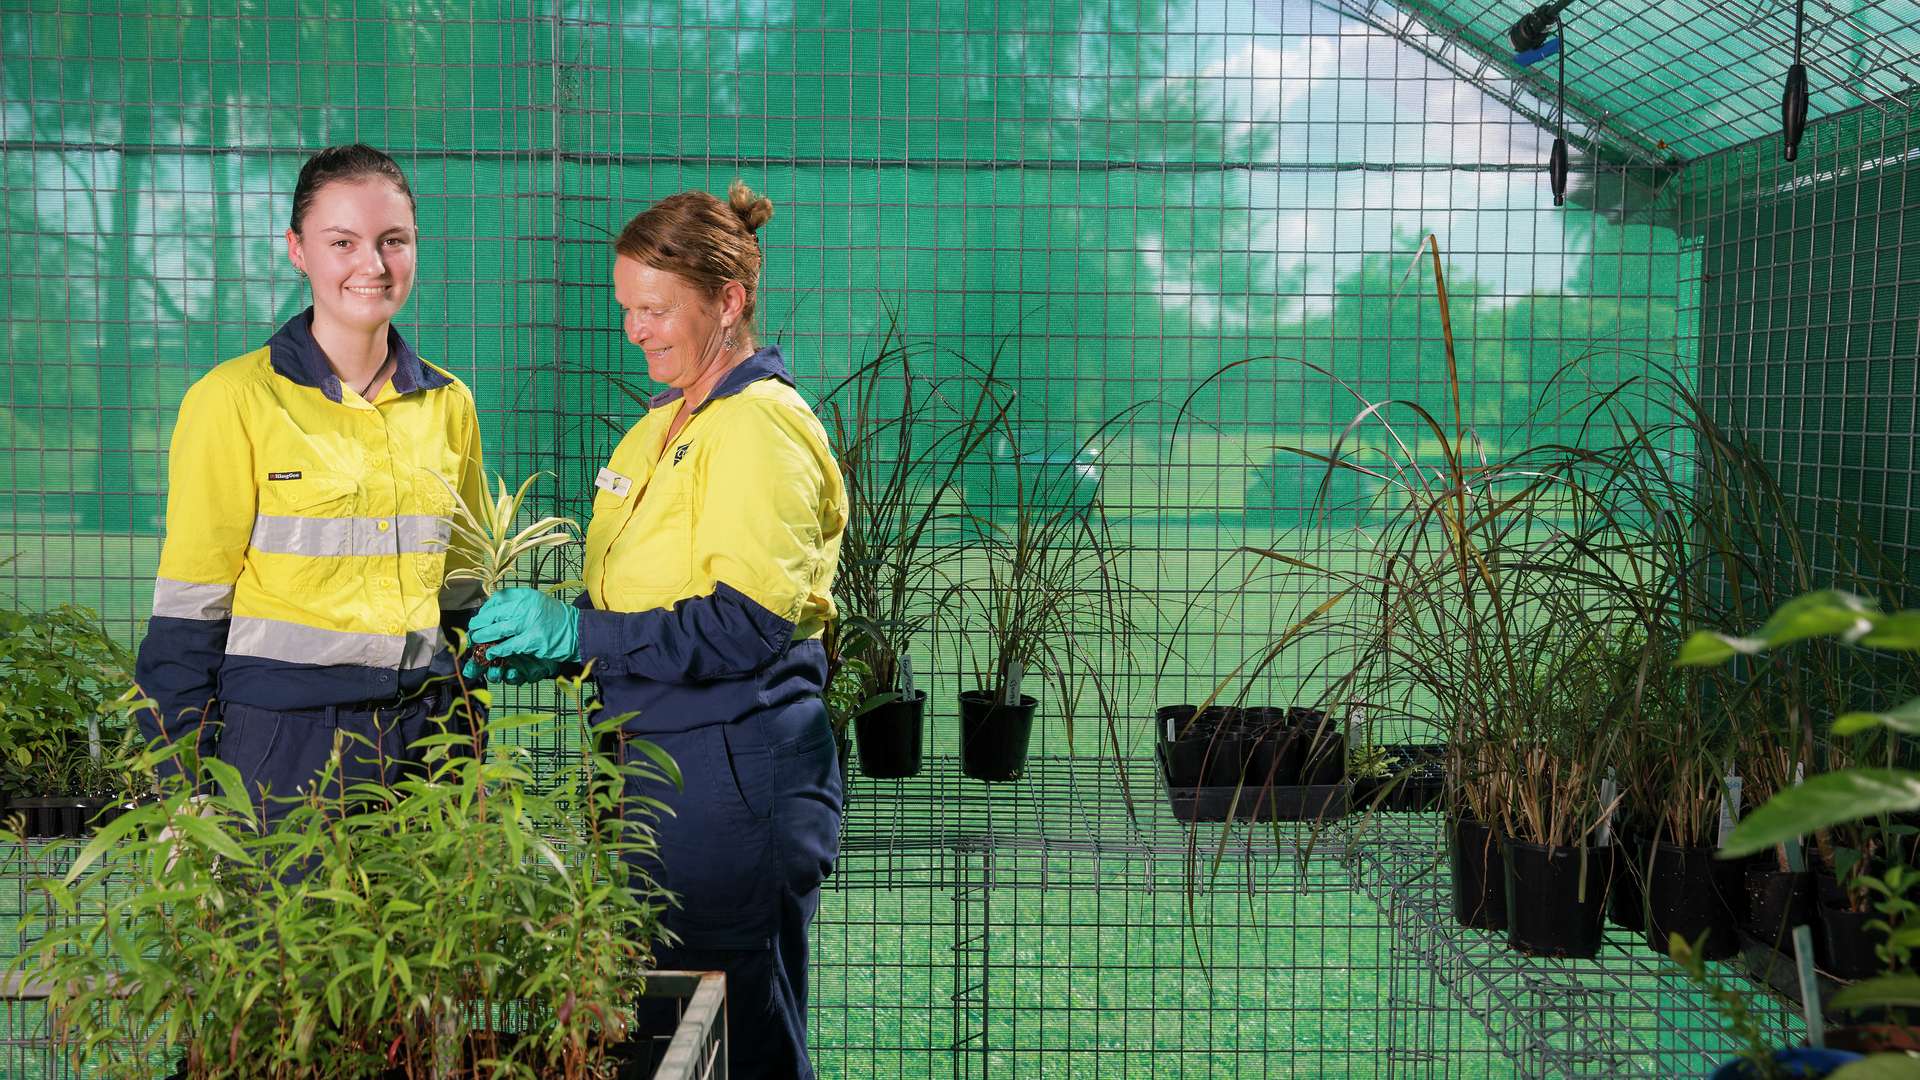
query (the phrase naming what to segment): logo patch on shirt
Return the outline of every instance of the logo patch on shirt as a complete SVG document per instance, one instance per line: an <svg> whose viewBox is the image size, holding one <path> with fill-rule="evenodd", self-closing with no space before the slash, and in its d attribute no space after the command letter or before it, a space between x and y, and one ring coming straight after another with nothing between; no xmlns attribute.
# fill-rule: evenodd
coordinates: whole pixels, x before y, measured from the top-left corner
<svg viewBox="0 0 1920 1080"><path fill-rule="evenodd" d="M603 467L599 472L595 481L595 486L611 493L618 497L624 497L631 488L631 479L608 468Z"/></svg>
<svg viewBox="0 0 1920 1080"><path fill-rule="evenodd" d="M297 480L302 477L301 471L278 471L276 472L270 472L266 478L270 481L280 481Z"/></svg>
<svg viewBox="0 0 1920 1080"><path fill-rule="evenodd" d="M691 445L691 440L677 447L674 454L673 461L675 465L679 464L686 454Z"/></svg>

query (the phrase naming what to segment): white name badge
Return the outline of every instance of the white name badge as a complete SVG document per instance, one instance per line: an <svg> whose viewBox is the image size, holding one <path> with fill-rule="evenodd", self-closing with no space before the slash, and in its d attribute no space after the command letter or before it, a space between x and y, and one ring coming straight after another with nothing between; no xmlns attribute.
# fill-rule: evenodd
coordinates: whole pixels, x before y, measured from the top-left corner
<svg viewBox="0 0 1920 1080"><path fill-rule="evenodd" d="M595 486L611 493L618 497L623 497L629 492L632 482L630 478L604 467L599 470L595 482Z"/></svg>

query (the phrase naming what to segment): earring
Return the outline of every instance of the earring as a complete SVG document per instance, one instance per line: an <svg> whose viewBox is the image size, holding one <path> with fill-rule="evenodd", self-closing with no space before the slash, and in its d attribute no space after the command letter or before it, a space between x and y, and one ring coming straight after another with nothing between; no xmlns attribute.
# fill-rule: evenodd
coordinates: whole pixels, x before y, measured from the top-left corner
<svg viewBox="0 0 1920 1080"><path fill-rule="evenodd" d="M727 350L732 350L738 346L738 340L733 327L728 327L723 342L723 348Z"/></svg>

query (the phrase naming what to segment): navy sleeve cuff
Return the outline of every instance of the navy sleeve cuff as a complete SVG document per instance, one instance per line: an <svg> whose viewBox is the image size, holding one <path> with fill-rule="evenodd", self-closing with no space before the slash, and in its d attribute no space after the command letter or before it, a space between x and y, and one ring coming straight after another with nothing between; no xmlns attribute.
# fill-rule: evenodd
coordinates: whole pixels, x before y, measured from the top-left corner
<svg viewBox="0 0 1920 1080"><path fill-rule="evenodd" d="M723 582L710 595L685 600L671 608L629 613L582 610L579 636L582 658L593 661L596 674L639 677L662 682L703 682L743 675L759 669L784 653L790 644L794 626Z"/></svg>

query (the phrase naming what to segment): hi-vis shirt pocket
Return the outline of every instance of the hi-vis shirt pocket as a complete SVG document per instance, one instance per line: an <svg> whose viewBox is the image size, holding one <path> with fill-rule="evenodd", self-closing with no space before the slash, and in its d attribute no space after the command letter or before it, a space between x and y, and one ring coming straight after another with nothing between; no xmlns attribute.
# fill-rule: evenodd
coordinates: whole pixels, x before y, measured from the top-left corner
<svg viewBox="0 0 1920 1080"><path fill-rule="evenodd" d="M335 557L355 554L363 539L358 528L359 490L357 479L349 474L302 469L275 472L299 472L298 479L266 480L259 484L258 509L248 544L261 579L306 588L335 585Z"/></svg>
<svg viewBox="0 0 1920 1080"><path fill-rule="evenodd" d="M270 471L259 485L259 507L262 514L297 514L303 516L344 516L352 513L354 497L358 490L357 480L350 475L309 469L290 469Z"/></svg>

